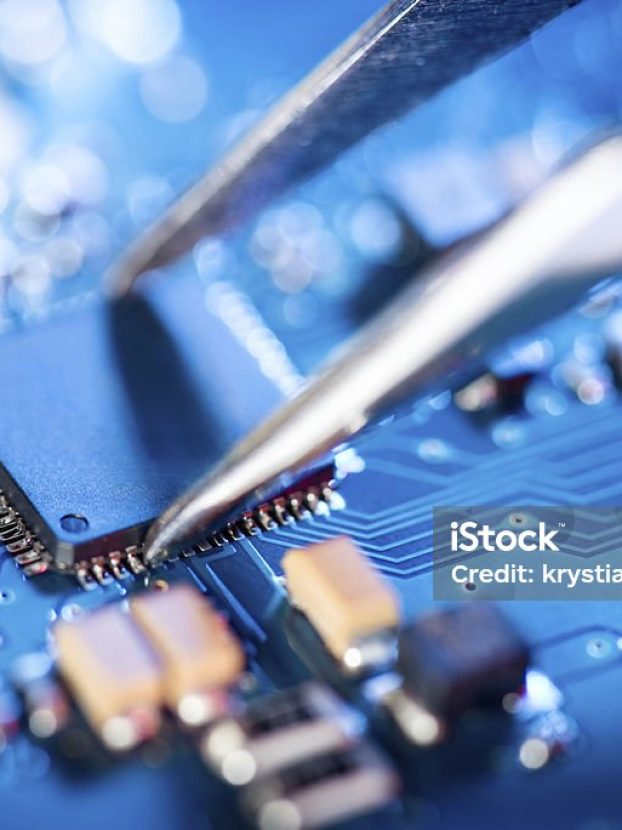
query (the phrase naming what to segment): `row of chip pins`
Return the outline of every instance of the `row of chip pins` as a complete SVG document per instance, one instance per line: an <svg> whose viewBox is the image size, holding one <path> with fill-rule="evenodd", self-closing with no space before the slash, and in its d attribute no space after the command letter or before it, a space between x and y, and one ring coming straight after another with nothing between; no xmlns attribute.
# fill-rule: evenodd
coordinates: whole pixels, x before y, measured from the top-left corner
<svg viewBox="0 0 622 830"><path fill-rule="evenodd" d="M253 510L245 511L240 518L228 523L225 527L209 535L190 547L184 549L177 555L186 558L207 553L226 544L269 531L320 515L327 515L332 505L339 507L332 479L324 479L317 485L313 485L301 490L294 490L260 505ZM123 581L132 575L139 576L148 571L139 546L131 546L122 551L115 551L103 556L79 562L73 570L82 590L92 590L99 586L109 585L113 580ZM176 557L170 556L171 562Z"/></svg>
<svg viewBox="0 0 622 830"><path fill-rule="evenodd" d="M303 489L292 491L260 504L252 510L245 511L240 518L229 522L225 527L211 534L193 546L196 553L204 553L210 550L241 539L272 531L282 527L286 527L299 521L306 521L315 516L327 516L331 509L336 509L341 506L335 492L335 483L333 479L327 479L316 485L311 485Z"/></svg>
<svg viewBox="0 0 622 830"><path fill-rule="evenodd" d="M45 549L41 543L28 527L20 515L12 506L4 494L0 490L0 542L6 547L7 553L14 558L16 563L28 577L42 574L46 572L48 568Z"/></svg>

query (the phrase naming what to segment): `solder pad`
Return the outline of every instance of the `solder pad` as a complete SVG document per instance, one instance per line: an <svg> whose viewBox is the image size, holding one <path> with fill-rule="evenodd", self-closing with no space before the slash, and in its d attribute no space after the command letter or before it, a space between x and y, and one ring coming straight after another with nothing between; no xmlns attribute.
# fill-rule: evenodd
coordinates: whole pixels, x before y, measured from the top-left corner
<svg viewBox="0 0 622 830"><path fill-rule="evenodd" d="M220 458L224 451L282 399L276 384L263 374L257 361L206 302L205 290L195 277L154 281L144 292L116 304L100 299L71 312L28 326L3 338L0 359L0 384L4 404L0 409L0 487L60 566L139 542L145 526L179 493Z"/></svg>

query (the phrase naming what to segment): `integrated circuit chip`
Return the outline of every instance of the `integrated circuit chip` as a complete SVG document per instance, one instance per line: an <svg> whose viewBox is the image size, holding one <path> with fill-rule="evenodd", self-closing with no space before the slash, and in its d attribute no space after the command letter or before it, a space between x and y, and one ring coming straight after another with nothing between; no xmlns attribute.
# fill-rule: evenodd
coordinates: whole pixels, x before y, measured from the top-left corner
<svg viewBox="0 0 622 830"><path fill-rule="evenodd" d="M4 336L0 368L3 405L0 411L0 487L61 569L79 561L140 543L147 524L173 499L217 461L229 447L283 399L277 384L263 373L258 362L206 302L205 290L193 276L169 281L154 281L143 293L115 305L101 300Z"/></svg>

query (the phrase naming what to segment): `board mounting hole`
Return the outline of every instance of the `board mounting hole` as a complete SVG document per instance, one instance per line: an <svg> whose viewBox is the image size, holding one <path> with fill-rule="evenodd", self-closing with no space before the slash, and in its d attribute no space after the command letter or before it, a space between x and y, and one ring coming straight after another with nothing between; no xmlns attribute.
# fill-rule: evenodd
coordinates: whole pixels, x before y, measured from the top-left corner
<svg viewBox="0 0 622 830"><path fill-rule="evenodd" d="M81 533L87 530L89 526L88 520L84 516L77 514L65 514L60 520L60 525L62 529L69 533L74 533L76 534Z"/></svg>
<svg viewBox="0 0 622 830"><path fill-rule="evenodd" d="M15 599L15 595L13 591L9 589L0 589L0 605L7 605L12 603Z"/></svg>

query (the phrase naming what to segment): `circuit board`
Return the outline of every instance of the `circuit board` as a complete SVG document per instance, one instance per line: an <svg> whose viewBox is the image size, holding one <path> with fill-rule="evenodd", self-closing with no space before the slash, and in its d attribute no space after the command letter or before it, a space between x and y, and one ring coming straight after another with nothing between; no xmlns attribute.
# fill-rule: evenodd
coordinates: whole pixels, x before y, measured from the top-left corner
<svg viewBox="0 0 622 830"><path fill-rule="evenodd" d="M6 548L0 554L0 693L12 689L15 667L25 655L53 653L51 627L164 586L192 585L212 601L243 643L249 666L243 693L250 698L316 677L333 687L369 721L369 733L391 759L403 780L403 794L382 811L347 823L350 828L547 828L615 830L621 826L622 802L617 784L622 720L616 712L622 677L622 610L615 602L498 602L533 654L526 682L533 714L501 721L466 718L448 740L430 748L409 748L373 709L373 690L343 676L287 605L282 562L286 552L344 535L353 539L397 593L409 622L436 607L432 597L432 509L444 505L621 505L622 501L622 297L615 281L587 299L583 307L526 336L490 359L490 378L529 377L524 387L489 407L448 392L415 402L406 413L376 426L337 454L337 486L320 508L290 522L269 521L257 533L219 539L148 572L82 580L54 571L29 576ZM122 246L276 97L377 8L374 2L225 4L155 0L72 2L8 0L0 7L0 54L4 67L0 104L9 137L0 148L0 200L4 201L0 250L0 359L3 381L0 405L14 431L23 421L11 407L28 407L32 394L17 394L19 337L32 339L75 315L97 314L103 269ZM166 279L189 280L205 301L204 311L237 363L233 379L251 377L255 410L221 421L227 444L257 421L395 293L435 251L496 218L537 183L576 142L618 123L621 111L622 15L614 0L585 0L509 54L438 96L422 109L348 153L337 165L282 200L234 238L202 242ZM206 770L192 740L170 728L127 756L110 758L78 721L71 743L35 735L21 721L17 733L0 742L0 827L7 828L131 828L205 830L243 826L231 789ZM105 481L115 508L105 519L120 529L150 518L172 494L163 487L162 503L126 507ZM168 488L182 488L196 475L196 458L179 460L179 476L162 478ZM525 752L530 740L550 741L556 750L543 761ZM187 390L174 386L166 420L187 404ZM54 469L71 469L71 441L54 462ZM173 442L163 463L174 466L181 445ZM18 49L20 32L27 32L33 49ZM75 480L58 492L80 494ZM29 451L27 439L16 446L22 459ZM23 478L35 468L26 457ZM101 498L87 502L106 512Z"/></svg>

